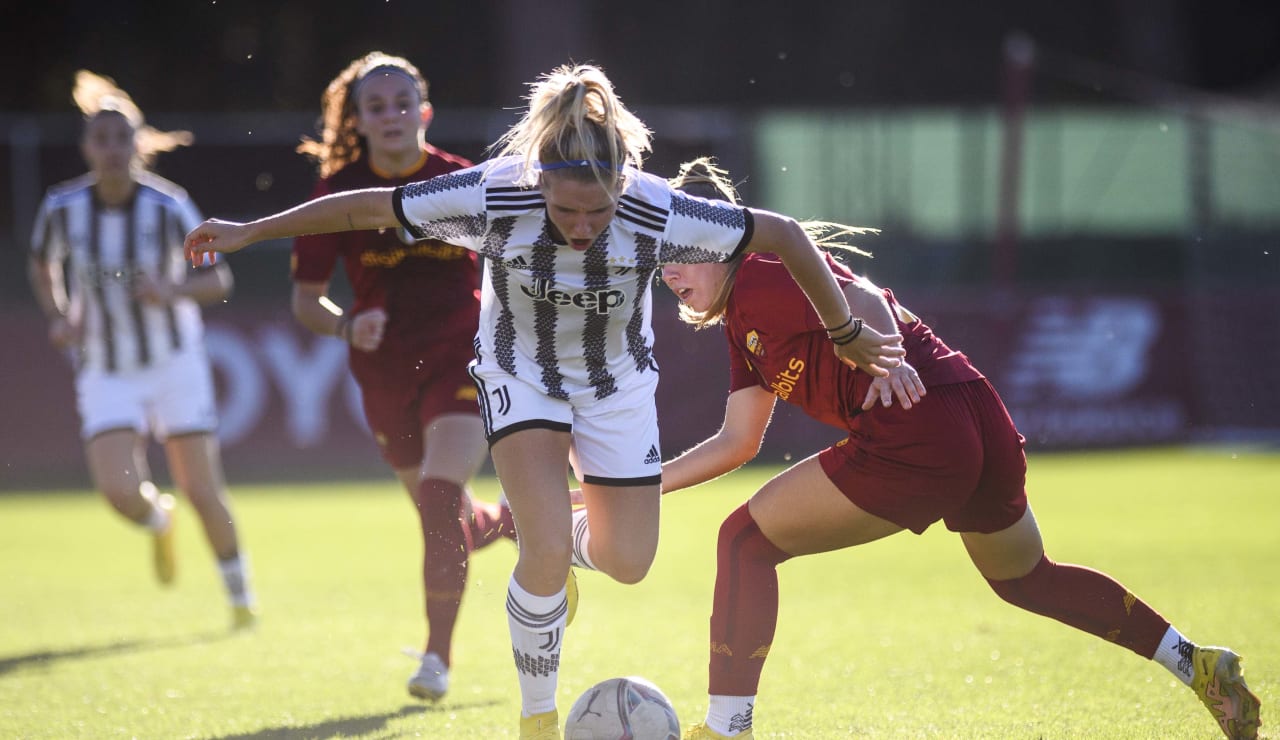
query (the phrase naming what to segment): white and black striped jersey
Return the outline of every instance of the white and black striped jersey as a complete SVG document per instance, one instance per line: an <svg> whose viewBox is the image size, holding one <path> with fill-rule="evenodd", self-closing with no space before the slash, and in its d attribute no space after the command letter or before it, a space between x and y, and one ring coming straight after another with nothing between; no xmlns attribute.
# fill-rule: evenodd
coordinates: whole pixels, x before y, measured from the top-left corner
<svg viewBox="0 0 1280 740"><path fill-rule="evenodd" d="M476 360L483 366L493 365L542 387L549 396L569 400L609 397L637 373L656 372L651 324L653 276L662 263L727 262L749 242L753 226L749 210L723 202L704 200L673 189L664 179L628 168L627 184L611 224L585 252L555 242L540 190L516 185L523 165L522 158L508 157L398 188L394 196L395 211L405 228L420 238L432 237L473 250L486 259Z"/></svg>
<svg viewBox="0 0 1280 740"><path fill-rule="evenodd" d="M203 219L183 188L158 176L148 173L140 175L132 199L122 207L107 207L97 198L92 173L51 187L39 208L32 236L32 254L39 260L63 263L73 301L81 302L84 336L80 360L82 368L121 373L150 365L181 349L197 347L202 340L203 328L198 303L186 297L177 298L167 306L152 306L134 299L133 283L140 274L155 278L164 274L175 285L184 281L188 272L183 252L184 235Z"/></svg>

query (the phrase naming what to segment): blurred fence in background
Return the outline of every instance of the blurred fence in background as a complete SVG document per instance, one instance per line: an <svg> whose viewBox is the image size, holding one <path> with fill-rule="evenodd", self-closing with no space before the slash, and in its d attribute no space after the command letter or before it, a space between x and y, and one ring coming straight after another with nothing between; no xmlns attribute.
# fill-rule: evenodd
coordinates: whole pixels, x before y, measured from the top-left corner
<svg viewBox="0 0 1280 740"><path fill-rule="evenodd" d="M853 266L889 287L953 346L965 351L1002 391L1031 448L1050 449L1280 437L1280 394L1273 379L1280 362L1280 130L1276 123L1226 110L1120 107L1030 111L1023 121L1013 254L999 234L1007 119L997 109L749 112L701 108L636 108L658 134L647 170L668 175L689 157L712 153L732 172L748 202L796 216L880 227L884 233L859 242L876 255ZM270 243L230 258L238 288L230 303L205 310L218 384L226 462L230 476L289 477L383 474L374 445L365 433L340 344L300 330L289 314L288 243ZM82 485L85 480L69 367L48 345L24 276L31 219L46 186L81 173L77 117L0 114L0 168L5 171L0 205L0 320L0 489L38 483ZM195 132L195 146L161 157L157 170L187 188L205 213L235 220L260 216L305 198L313 182L312 167L292 149L315 121L304 114L167 114L149 118L157 127ZM722 414L725 383L723 339L717 330L696 335L676 321L672 297L658 289L655 320L662 377L659 401L667 456L713 433ZM512 112L439 111L429 137L439 146L476 160L510 122ZM839 431L815 425L780 405L763 454L770 460L807 455L839 437Z"/></svg>

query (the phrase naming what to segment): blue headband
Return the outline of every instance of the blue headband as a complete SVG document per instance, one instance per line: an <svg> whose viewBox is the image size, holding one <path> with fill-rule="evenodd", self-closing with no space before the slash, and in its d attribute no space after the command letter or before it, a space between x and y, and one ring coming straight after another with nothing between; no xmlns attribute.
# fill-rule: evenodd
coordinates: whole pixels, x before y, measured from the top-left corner
<svg viewBox="0 0 1280 740"><path fill-rule="evenodd" d="M409 71L399 66L389 63L382 63L370 68L358 76L353 82L350 89L357 94L364 82L373 77L375 73L385 76L389 74L395 74L401 76L410 82L415 90L421 91L417 78Z"/></svg>
<svg viewBox="0 0 1280 740"><path fill-rule="evenodd" d="M623 167L621 164L615 165L605 161L580 159L578 160L569 160L560 162L546 163L538 163L537 168L542 171L546 171L562 169L573 167L582 167L593 166L599 169L606 169L622 171Z"/></svg>

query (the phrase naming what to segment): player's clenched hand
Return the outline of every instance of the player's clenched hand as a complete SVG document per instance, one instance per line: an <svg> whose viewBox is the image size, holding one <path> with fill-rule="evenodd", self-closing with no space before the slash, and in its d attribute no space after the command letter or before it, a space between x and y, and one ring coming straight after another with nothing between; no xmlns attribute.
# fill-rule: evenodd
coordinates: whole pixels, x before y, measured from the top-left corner
<svg viewBox="0 0 1280 740"><path fill-rule="evenodd" d="M175 286L165 278L154 278L145 274L141 274L136 277L133 284L133 290L135 298L150 305L162 306L170 304L176 295Z"/></svg>
<svg viewBox="0 0 1280 740"><path fill-rule="evenodd" d="M904 360L898 367L890 369L887 376L873 378L861 408L866 411L872 409L878 399L884 407L890 407L896 395L903 409L909 409L925 395L927 391L916 370Z"/></svg>
<svg viewBox="0 0 1280 740"><path fill-rule="evenodd" d="M60 316L55 318L50 322L48 336L52 345L60 349L66 349L78 346L82 338L82 326L79 322L65 316Z"/></svg>
<svg viewBox="0 0 1280 740"><path fill-rule="evenodd" d="M864 323L861 331L853 341L843 345L834 345L834 350L837 356L848 365L861 369L874 376L887 377L891 369L899 367L906 352L902 345L902 338L900 334L882 334Z"/></svg>
<svg viewBox="0 0 1280 740"><path fill-rule="evenodd" d="M195 266L204 263L206 255L210 253L230 253L240 250L253 242L249 237L249 228L245 224L214 219L208 219L186 235L184 246L186 256Z"/></svg>
<svg viewBox="0 0 1280 740"><path fill-rule="evenodd" d="M352 319L350 331L350 342L352 346L361 351L368 352L374 351L380 346L388 316L385 310L381 308L373 308L356 314Z"/></svg>

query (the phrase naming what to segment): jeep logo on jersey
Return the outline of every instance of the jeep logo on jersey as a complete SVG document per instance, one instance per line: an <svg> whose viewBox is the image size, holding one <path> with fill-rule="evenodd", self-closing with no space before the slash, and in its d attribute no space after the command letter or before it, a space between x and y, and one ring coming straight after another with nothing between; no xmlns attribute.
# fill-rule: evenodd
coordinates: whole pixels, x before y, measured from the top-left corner
<svg viewBox="0 0 1280 740"><path fill-rule="evenodd" d="M625 303L626 295L625 291L614 289L592 290L573 292L553 288L550 280L543 278L534 278L532 287L521 285L521 291L534 300L546 301L557 306L566 306L571 305L601 314L606 314Z"/></svg>
<svg viewBox="0 0 1280 740"><path fill-rule="evenodd" d="M141 276L145 275L145 271L141 267L135 266L113 267L101 265L97 263L90 263L82 266L79 273L80 278L85 284L100 287L116 283L130 285Z"/></svg>

